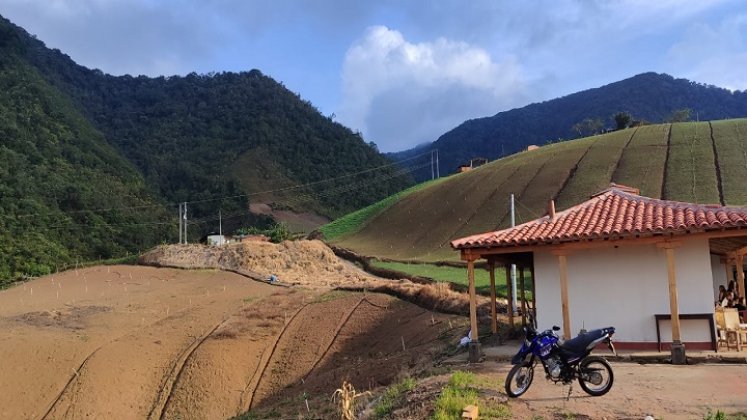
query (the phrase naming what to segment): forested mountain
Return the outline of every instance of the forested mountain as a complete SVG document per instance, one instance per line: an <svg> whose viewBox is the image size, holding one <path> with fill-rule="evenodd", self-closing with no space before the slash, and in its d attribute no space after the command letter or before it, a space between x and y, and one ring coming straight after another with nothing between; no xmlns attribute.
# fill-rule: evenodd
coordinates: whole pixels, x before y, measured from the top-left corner
<svg viewBox="0 0 747 420"><path fill-rule="evenodd" d="M331 218L374 202L411 184L411 178L352 131L320 114L315 107L259 71L150 78L125 76L117 77L80 66L60 51L49 49L32 35L0 16L0 45L2 92L0 127L1 138L0 191L4 191L0 222L12 220L17 229L24 230L28 221L15 215L59 212L61 217L74 218L93 209L157 205L148 211L163 216L157 220L170 230L168 236L150 228L144 236L140 230L120 229L106 237L111 249L95 253L82 227L73 241L61 241L60 233L43 230L57 222L40 223L37 234L57 247L57 253L70 259L114 256L165 240L172 240L176 233L176 202L189 201L190 240L218 227L217 214L222 211L224 229L255 222L246 212L249 201L271 203L277 208L313 211ZM18 254L25 249L32 258L36 254L12 239L13 249L0 251L0 270L10 270L10 274L35 274L45 270L26 267L7 269L6 259L26 260ZM132 220L157 221L136 211L108 213L102 223L115 223L114 213ZM66 201L61 192L79 199ZM84 226L89 219L74 220ZM18 233L2 233L14 239Z"/></svg>
<svg viewBox="0 0 747 420"><path fill-rule="evenodd" d="M608 128L616 128L615 113L624 112L631 116L631 122L638 121L653 123L692 119L713 120L747 116L747 92L734 92L713 86L700 84L683 79L676 79L666 74L644 73L609 85L576 93L563 97L499 113L494 116L469 120L439 137L430 147L438 150L443 174L452 173L458 165L469 162L470 158L481 157L493 159L520 151L533 144L538 145L590 135ZM391 155L394 159L402 160L424 151L422 147ZM690 109L689 117L686 113L673 116L673 112Z"/></svg>
<svg viewBox="0 0 747 420"><path fill-rule="evenodd" d="M136 251L161 239L164 232L164 205L146 188L144 180L135 168L104 140L104 136L89 124L68 98L46 82L39 72L22 59L23 49L17 33L4 25L0 25L0 282L21 276L47 273L82 259L108 258Z"/></svg>

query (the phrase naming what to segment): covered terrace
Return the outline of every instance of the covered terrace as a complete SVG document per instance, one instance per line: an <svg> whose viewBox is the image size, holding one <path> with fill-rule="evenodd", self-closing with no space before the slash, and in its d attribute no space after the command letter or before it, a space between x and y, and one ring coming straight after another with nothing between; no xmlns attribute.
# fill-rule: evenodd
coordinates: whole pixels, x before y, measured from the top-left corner
<svg viewBox="0 0 747 420"><path fill-rule="evenodd" d="M470 299L470 317L473 340L470 345L470 360L477 361L480 355L478 338L474 275L475 262L481 259L487 260L492 286L492 329L496 332L495 288L495 267L515 263L521 272L531 272L537 321L547 327L562 319L562 334L567 339L573 336L572 326L593 328L611 325L618 327L618 344L631 349L652 349L664 347L671 349L673 363L685 362L685 344L694 349L712 348L714 332L713 308L719 285L736 276L739 297L745 297L744 257L747 252L747 209L742 208L668 201L640 196L637 189L614 184L579 205L556 213L551 202L546 216L509 229L479 234L455 240L451 244L467 263ZM513 325L514 317L509 303L508 321ZM514 293L506 276L509 294ZM659 322L664 328L660 335ZM672 341L663 342L669 335ZM525 289L519 285L519 294Z"/></svg>

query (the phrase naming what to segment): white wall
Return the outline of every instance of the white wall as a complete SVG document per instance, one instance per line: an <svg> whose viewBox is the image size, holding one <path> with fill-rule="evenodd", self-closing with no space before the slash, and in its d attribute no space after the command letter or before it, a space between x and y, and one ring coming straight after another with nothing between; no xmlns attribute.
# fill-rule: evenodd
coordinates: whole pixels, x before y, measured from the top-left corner
<svg viewBox="0 0 747 420"><path fill-rule="evenodd" d="M568 277L571 335L576 336L583 325L587 330L609 326L617 327L616 340L622 342L656 342L656 330L654 314L670 314L667 266L664 250L652 244L574 251L568 257ZM712 267L707 239L685 240L682 246L674 250L680 313L707 313L713 311ZM543 329L555 324L562 327L558 257L548 251L534 252L538 326ZM681 323L682 341L710 341L710 330L706 321L692 320ZM671 342L671 332L669 322L661 321L662 342Z"/></svg>
<svg viewBox="0 0 747 420"><path fill-rule="evenodd" d="M719 293L718 289L720 285L724 285L723 286L728 288L726 270L725 264L721 263L721 257L715 255L711 255L711 264L713 280L713 292L714 296L713 300L715 305Z"/></svg>

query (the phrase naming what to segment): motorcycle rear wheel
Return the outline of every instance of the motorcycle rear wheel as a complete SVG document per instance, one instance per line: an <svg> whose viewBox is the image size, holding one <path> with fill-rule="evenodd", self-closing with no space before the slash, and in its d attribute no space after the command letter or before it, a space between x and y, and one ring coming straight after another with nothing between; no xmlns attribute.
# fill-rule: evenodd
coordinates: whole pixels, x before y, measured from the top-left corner
<svg viewBox="0 0 747 420"><path fill-rule="evenodd" d="M592 396L601 396L605 394L611 389L614 379L614 375L610 365L604 358L596 356L589 356L582 360L579 365L579 374L578 381L582 389L588 394Z"/></svg>
<svg viewBox="0 0 747 420"><path fill-rule="evenodd" d="M508 396L514 398L520 397L522 395L529 389L533 379L533 364L529 362L521 362L521 363L514 365L506 377L505 386L505 390Z"/></svg>

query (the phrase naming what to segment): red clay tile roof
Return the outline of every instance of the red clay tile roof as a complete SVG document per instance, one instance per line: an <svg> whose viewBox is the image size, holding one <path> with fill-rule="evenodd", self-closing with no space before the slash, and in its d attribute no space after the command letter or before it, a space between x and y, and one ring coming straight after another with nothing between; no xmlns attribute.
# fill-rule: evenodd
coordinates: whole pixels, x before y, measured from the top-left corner
<svg viewBox="0 0 747 420"><path fill-rule="evenodd" d="M556 214L554 219L546 216L512 228L465 237L451 242L452 247L456 249L483 247L508 247L606 239L619 239L657 234L681 234L696 231L733 229L747 227L747 208L727 207L716 205L706 205L654 199L637 195L634 188L614 185L598 194L587 201Z"/></svg>

